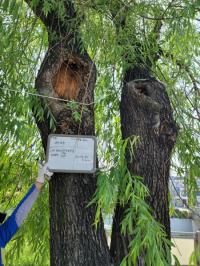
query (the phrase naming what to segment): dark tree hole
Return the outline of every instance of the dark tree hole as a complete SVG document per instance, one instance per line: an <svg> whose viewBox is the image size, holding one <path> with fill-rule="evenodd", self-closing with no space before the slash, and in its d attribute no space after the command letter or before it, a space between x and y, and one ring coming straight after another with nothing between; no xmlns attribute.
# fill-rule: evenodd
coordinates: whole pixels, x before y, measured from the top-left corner
<svg viewBox="0 0 200 266"><path fill-rule="evenodd" d="M149 96L147 89L144 87L137 87L136 89L138 93L143 94L147 96Z"/></svg>

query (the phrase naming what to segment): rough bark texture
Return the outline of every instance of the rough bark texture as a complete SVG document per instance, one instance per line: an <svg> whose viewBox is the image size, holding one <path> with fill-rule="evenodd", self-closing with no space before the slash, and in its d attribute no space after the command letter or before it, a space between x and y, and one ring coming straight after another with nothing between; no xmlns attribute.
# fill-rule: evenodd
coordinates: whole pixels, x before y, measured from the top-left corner
<svg viewBox="0 0 200 266"><path fill-rule="evenodd" d="M120 110L121 114L121 127L123 139L133 135L139 136L140 140L136 148L132 162L130 162L130 156L127 148L127 158L129 170L135 175L142 176L145 184L149 190L150 196L146 199L152 210L152 213L156 220L160 222L164 227L167 237L170 238L170 222L169 213L168 190L168 186L170 163L170 155L176 139L177 129L172 115L172 111L166 90L163 84L150 77L148 70L138 67L136 67L131 70L127 71L124 80L124 85L122 91ZM123 257L127 255L128 251L128 247L131 240L129 236L123 237L120 233L120 224L123 219L126 208L119 205L116 208L113 223L113 227L111 245L111 253L115 260L116 265L119 265ZM144 265L142 258L138 259L138 265Z"/></svg>
<svg viewBox="0 0 200 266"><path fill-rule="evenodd" d="M78 22L70 22L77 17L71 1L64 1L66 10L65 15L68 20L64 21L59 19L59 16L54 9L45 17L42 11L43 1L39 1L37 6L32 9L41 19L47 28L49 40L49 47L36 79L36 88L40 94L46 95L79 102L89 104L83 108L82 104L78 105L78 110L81 115L81 121L75 121L73 117L73 112L66 102L59 101L54 99L42 100L41 103L45 111L45 121L38 121L36 117L38 127L40 131L44 148L46 150L48 134L52 133L49 124L48 111L49 109L56 119L56 133L61 134L65 134L94 135L94 123L93 94L96 78L96 71L95 66L84 49L80 49L82 46L78 33ZM50 182L49 200L50 204L50 256L51 266L102 266L110 265L110 256L102 221L101 221L97 230L93 225L96 210L94 206L87 207L96 189L96 179L95 175L89 174L60 174L56 173Z"/></svg>

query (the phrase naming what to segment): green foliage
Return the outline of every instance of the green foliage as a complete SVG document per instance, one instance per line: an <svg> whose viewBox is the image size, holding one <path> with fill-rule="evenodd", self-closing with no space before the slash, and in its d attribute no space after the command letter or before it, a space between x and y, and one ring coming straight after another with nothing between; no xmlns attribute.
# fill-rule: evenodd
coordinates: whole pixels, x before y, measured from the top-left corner
<svg viewBox="0 0 200 266"><path fill-rule="evenodd" d="M73 33L79 24L84 46L94 61L98 71L97 84L95 92L95 111L96 131L99 141L98 151L100 170L98 174L98 188L94 200L98 205L95 223L97 224L101 209L106 214L112 213L119 199L121 205L130 204L121 227L124 234L129 233L134 238L129 247L130 253L123 261L124 265L134 263L136 257L143 248L147 250L146 260L148 265L166 265L163 256L163 249L171 243L166 242L162 227L151 217L151 211L145 202L145 197L149 194L139 177L131 176L127 169L124 154L127 143L121 141L119 104L120 100L123 72L141 58L144 64L151 61L152 67L152 74L166 84L176 120L179 127L179 134L172 159L172 166L178 175L185 177L190 197L190 204L194 205L197 188L197 179L200 175L199 110L199 56L200 52L199 47L198 11L199 5L198 1L139 1L103 0L75 1L75 7L78 18L70 21L64 7L64 1L44 0L42 9L46 16L55 11L61 22L61 26L65 26ZM44 157L40 138L32 112L39 120L43 120L46 112L52 131L56 126L56 122L48 106L43 107L37 97L26 94L35 92L34 81L48 43L47 34L43 24L39 21L22 0L2 0L0 4L0 56L1 60L0 97L0 115L1 119L0 132L0 180L1 184L0 199L0 209L5 210L13 208L19 201L33 181L36 174L36 160ZM45 189L33 211L16 237L9 245L7 258L9 265L48 265L49 261L47 189ZM67 107L71 109L74 120L80 123L81 113L85 110L73 102L69 102ZM34 0L29 3L34 8L39 4L39 0ZM59 38L59 33L52 33L51 39ZM30 260L26 259L31 250L33 255ZM195 252L191 259L191 263L195 261ZM137 142L136 138L132 139Z"/></svg>
<svg viewBox="0 0 200 266"><path fill-rule="evenodd" d="M125 257L121 264L122 266L129 265L136 265L139 255L141 255L145 252L144 260L146 265L170 265L170 247L171 243L166 239L166 235L163 228L161 226L155 219L152 215L150 210L148 206L145 202L145 197L148 196L146 189L138 177L132 177L129 173L128 175L127 186L125 192L126 197L127 195L127 201L130 205L129 209L126 210L126 214L122 222L122 232L124 235L129 234L132 238L129 247L129 253L127 257ZM168 253L168 259L166 259L166 253ZM123 201L125 200L123 196Z"/></svg>
<svg viewBox="0 0 200 266"><path fill-rule="evenodd" d="M171 217L176 218L191 219L192 219L192 215L191 211L187 210L182 210L176 209L175 211L174 209L173 215L172 213Z"/></svg>
<svg viewBox="0 0 200 266"><path fill-rule="evenodd" d="M173 256L175 263L174 265L177 266L181 266L181 265L178 259L174 254Z"/></svg>
<svg viewBox="0 0 200 266"><path fill-rule="evenodd" d="M46 45L46 34L38 21L27 8L22 1L11 1L7 0L0 3L0 30L1 34L0 45L1 70L0 87L0 115L1 119L0 134L0 181L1 185L0 196L0 210L10 213L24 195L37 176L37 159L44 159L44 153L42 149L40 137L33 115L32 109L39 119L43 119L44 110L41 107L40 101L35 97L31 96L27 93L35 92L34 87L35 74L43 52ZM49 257L49 238L48 221L49 217L47 205L48 195L46 188L40 197L37 205L31 213L26 222L6 249L6 265L48 265Z"/></svg>
<svg viewBox="0 0 200 266"><path fill-rule="evenodd" d="M189 266L198 266L198 264L200 260L200 254L199 249L196 248L193 252L190 257L189 264Z"/></svg>
<svg viewBox="0 0 200 266"><path fill-rule="evenodd" d="M13 209L24 195L30 186L35 180L35 176L37 176L37 159L42 158L43 154L41 150L41 145L38 136L34 141L33 136L29 136L29 139L27 138L27 146L16 145L16 142L11 139L1 143L0 148L0 167L1 171L0 180L1 184L0 199L1 197L0 206L0 211L6 211L10 214ZM28 265L48 265L47 263L49 254L48 249L49 244L48 237L49 232L48 229L48 221L49 217L47 205L48 199L48 191L45 189L39 199L37 205L31 213L26 221L26 222L6 248L6 257L7 265L27 265L27 254L29 254L29 250L35 251L30 259L36 263ZM22 264L23 259L25 264ZM31 139L32 142L28 143ZM46 261L46 264L43 262Z"/></svg>
<svg viewBox="0 0 200 266"><path fill-rule="evenodd" d="M131 151L133 151L138 141L138 137L129 138L121 142L119 154L115 164L109 171L101 171L98 176L98 181L97 190L94 199L90 204L97 203L97 210L95 220L96 227L100 218L101 210L104 214L108 214L112 213L117 203L118 203L122 206L128 206L125 211L125 214L121 224L121 232L125 235L129 235L132 239L129 246L129 253L122 261L121 266L132 265L136 265L138 257L145 252L144 261L145 259L145 265L170 265L170 248L171 242L166 239L166 235L162 227L154 218L148 205L146 204L145 199L149 194L147 188L143 185L141 177L131 175L127 167L125 156L126 148L131 147ZM168 259L166 259L166 252L168 255Z"/></svg>
<svg viewBox="0 0 200 266"><path fill-rule="evenodd" d="M72 114L72 120L73 118L75 122L81 122L82 116L82 112L86 112L87 111L87 107L83 105L81 106L75 101L71 100L73 101L69 101L67 104L67 108L71 110Z"/></svg>
<svg viewBox="0 0 200 266"><path fill-rule="evenodd" d="M44 110L42 111L46 113L46 117L49 122L49 126L52 132L55 132L56 130L56 120L51 110L51 109L46 101L45 99L44 102L44 108L42 109L41 105L39 110L38 110L40 114L40 110ZM41 119L38 115L38 118L42 120L43 122L44 118L44 113L41 114ZM37 117L37 112L36 111L36 115Z"/></svg>

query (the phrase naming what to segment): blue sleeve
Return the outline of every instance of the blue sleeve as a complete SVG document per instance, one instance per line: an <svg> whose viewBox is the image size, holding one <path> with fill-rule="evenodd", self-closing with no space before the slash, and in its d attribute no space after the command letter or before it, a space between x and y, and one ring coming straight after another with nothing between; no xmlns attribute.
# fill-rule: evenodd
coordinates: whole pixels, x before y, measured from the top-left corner
<svg viewBox="0 0 200 266"><path fill-rule="evenodd" d="M33 184L27 193L17 206L11 216L1 225L0 226L0 247L4 248L6 245L14 235L17 231L19 227L16 220L16 215L21 206L23 206L23 205L29 197L34 190L36 190L35 184L34 186Z"/></svg>

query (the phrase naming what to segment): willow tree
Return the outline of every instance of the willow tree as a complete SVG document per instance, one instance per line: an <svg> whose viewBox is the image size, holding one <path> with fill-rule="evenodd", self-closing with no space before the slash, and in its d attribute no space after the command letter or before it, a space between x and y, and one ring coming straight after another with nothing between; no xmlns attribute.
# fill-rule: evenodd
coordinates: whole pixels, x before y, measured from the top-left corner
<svg viewBox="0 0 200 266"><path fill-rule="evenodd" d="M35 14L43 23L48 33L48 49L37 75L36 79L35 86L39 94L51 97L58 98L58 100L50 99L41 102L41 106L44 110L44 120L35 119L40 132L44 149L46 151L48 135L52 132L48 115L49 111L56 122L54 132L58 134L94 135L94 115L93 98L96 75L96 71L95 66L83 46L79 32L80 18L75 10L73 2L68 0L59 2L37 1L26 1ZM89 174L55 174L50 184L49 194L50 208L50 257L51 265L110 265L110 257L105 235L102 220L97 229L93 225L96 209L94 205L87 207L96 189L96 179L95 175ZM61 99L73 101L77 103L76 109L71 108ZM73 116L75 111L81 115L78 118Z"/></svg>
<svg viewBox="0 0 200 266"><path fill-rule="evenodd" d="M152 66L159 58L159 38L161 27L161 21L157 21L150 26L146 38L147 40L151 39L150 45L143 44L143 40L138 39L133 28L134 39L129 41L130 48L136 56L133 59L125 54L124 59L126 66L123 72L123 83L120 107L121 123L122 138L125 139L134 135L140 137L133 152L130 148L131 144L127 145L127 151L126 155L129 171L135 176L139 176L143 178L143 182L149 190L149 194L146 200L151 208L152 213L156 220L162 224L168 239L171 238L170 225L168 189L169 183L170 161L171 153L175 143L177 135L177 127L175 123L169 98L165 86L153 77ZM118 203L114 213L111 247L111 253L115 259L116 263L120 263L123 259L129 253L128 248L132 240L129 232L123 237L120 233L120 226L126 214L127 209L132 205L122 206ZM120 31L125 31L128 23L130 13L126 12L122 14L116 13L112 14L116 28L117 34L119 34L119 45L123 45L124 40L120 41ZM138 265L145 265L145 250L143 250L138 257ZM160 6L160 16L166 12L164 8ZM152 51L151 47L156 47ZM166 251L166 257L168 256Z"/></svg>
<svg viewBox="0 0 200 266"><path fill-rule="evenodd" d="M103 44L102 53L111 46L111 42L115 43L110 62L107 56L104 61L104 68L113 67L113 73L106 75L112 84L109 89L113 92L112 96L118 101L119 93L122 90L120 106L122 139L130 139L126 146L127 171L132 174L132 180L142 177L143 183L147 186L149 193L145 200L151 208L151 212L155 219L162 224L166 237L170 240L169 192L168 188L170 167L175 166L177 162L170 163L173 149L177 139L178 127L180 128L180 136L176 145L180 161L185 157L181 139L190 129L190 121L193 120L196 133L190 139L190 145L186 145L190 155L197 140L196 131L198 127L195 121L199 121L199 115L197 99L199 94L198 83L198 76L195 70L195 63L189 60L188 56L195 58L198 49L190 47L197 42L197 29L195 22L198 12L198 7L196 3L176 2L170 1L154 3L150 2L144 3L139 2L112 1L108 3L98 1L94 4L88 5L99 14L100 19L99 28L104 24L108 29L108 36L107 45ZM132 254L133 259L132 263L137 261L139 265L151 264L151 246L141 240L153 236L147 231L148 223L147 219L138 218L138 213L142 212L142 208L138 210L130 195L127 201L125 199L132 185L135 185L135 181L129 182L121 172L116 170L116 157L109 158L114 164L115 170L111 169L108 181L112 185L113 176L120 176L126 180L127 186L124 191L123 181L118 181L118 200L113 199L116 204L113 220L111 247L111 254L117 264L122 263L123 258ZM175 168L179 170L189 167L193 169L187 181L193 183L200 172L197 170L198 160L195 154L195 163L190 164L187 160L187 165ZM184 101L188 102L190 111L187 115L183 107L179 106L180 102L179 97ZM133 150L131 136L139 136L139 140ZM104 205L103 197L97 194L100 205ZM121 90L115 79L119 81L119 72L121 76ZM184 120L182 114L177 115L180 109L184 110ZM111 97L106 94L105 106ZM109 150L116 156L115 152L110 144ZM181 93L181 87L183 83L187 84ZM175 112L176 124L173 115L172 103ZM116 61L121 63L121 69L117 63L111 64ZM129 228L124 229L125 223L129 224ZM114 118L111 127L117 123ZM117 112L113 111L113 117L117 116ZM106 121L105 116L101 116L102 120ZM164 249L168 258L167 249ZM114 142L118 139L115 135ZM193 39L190 33L193 32ZM174 70L177 76L173 75ZM183 46L179 48L181 42ZM103 60L101 58L100 66ZM168 67L166 70L165 63ZM111 105L115 108L115 104ZM112 112L108 111L108 115ZM118 133L119 128L116 127Z"/></svg>
<svg viewBox="0 0 200 266"><path fill-rule="evenodd" d="M11 245L9 255L9 265L22 265L33 264L33 258L36 265L49 265L48 250L48 240L50 235L51 265L111 265L110 258L114 259L116 266L122 261L122 265L133 265L145 261L146 265L169 265L168 253L170 244L165 237L170 235L167 193L167 187L170 153L176 138L176 130L169 101L171 101L176 121L180 129L174 152L181 164L176 168L180 174L189 173L191 179L187 179L190 191L195 192L196 176L200 175L198 165L199 136L198 83L199 34L195 23L198 7L196 3L185 1L144 1L70 1L55 1L51 0L39 1L17 1L3 0L0 4L0 31L2 37L0 41L1 71L1 99L0 110L1 118L0 135L1 207L7 208L14 205L24 193L36 173L36 160L46 149L48 133L54 133L94 135L94 114L96 133L99 138L99 163L97 185L95 175L56 174L50 183L50 191L46 188L36 207ZM110 254L106 243L101 215L102 209L104 214L114 213L113 231ZM17 249L24 256L34 249L34 256L24 262L23 257L18 255ZM95 91L96 71L95 64L99 73ZM92 199L95 191L94 204L87 205ZM48 216L50 220L50 234L48 228ZM158 221L165 225L164 230ZM167 163L162 164L166 157ZM162 207L161 200L165 203Z"/></svg>

